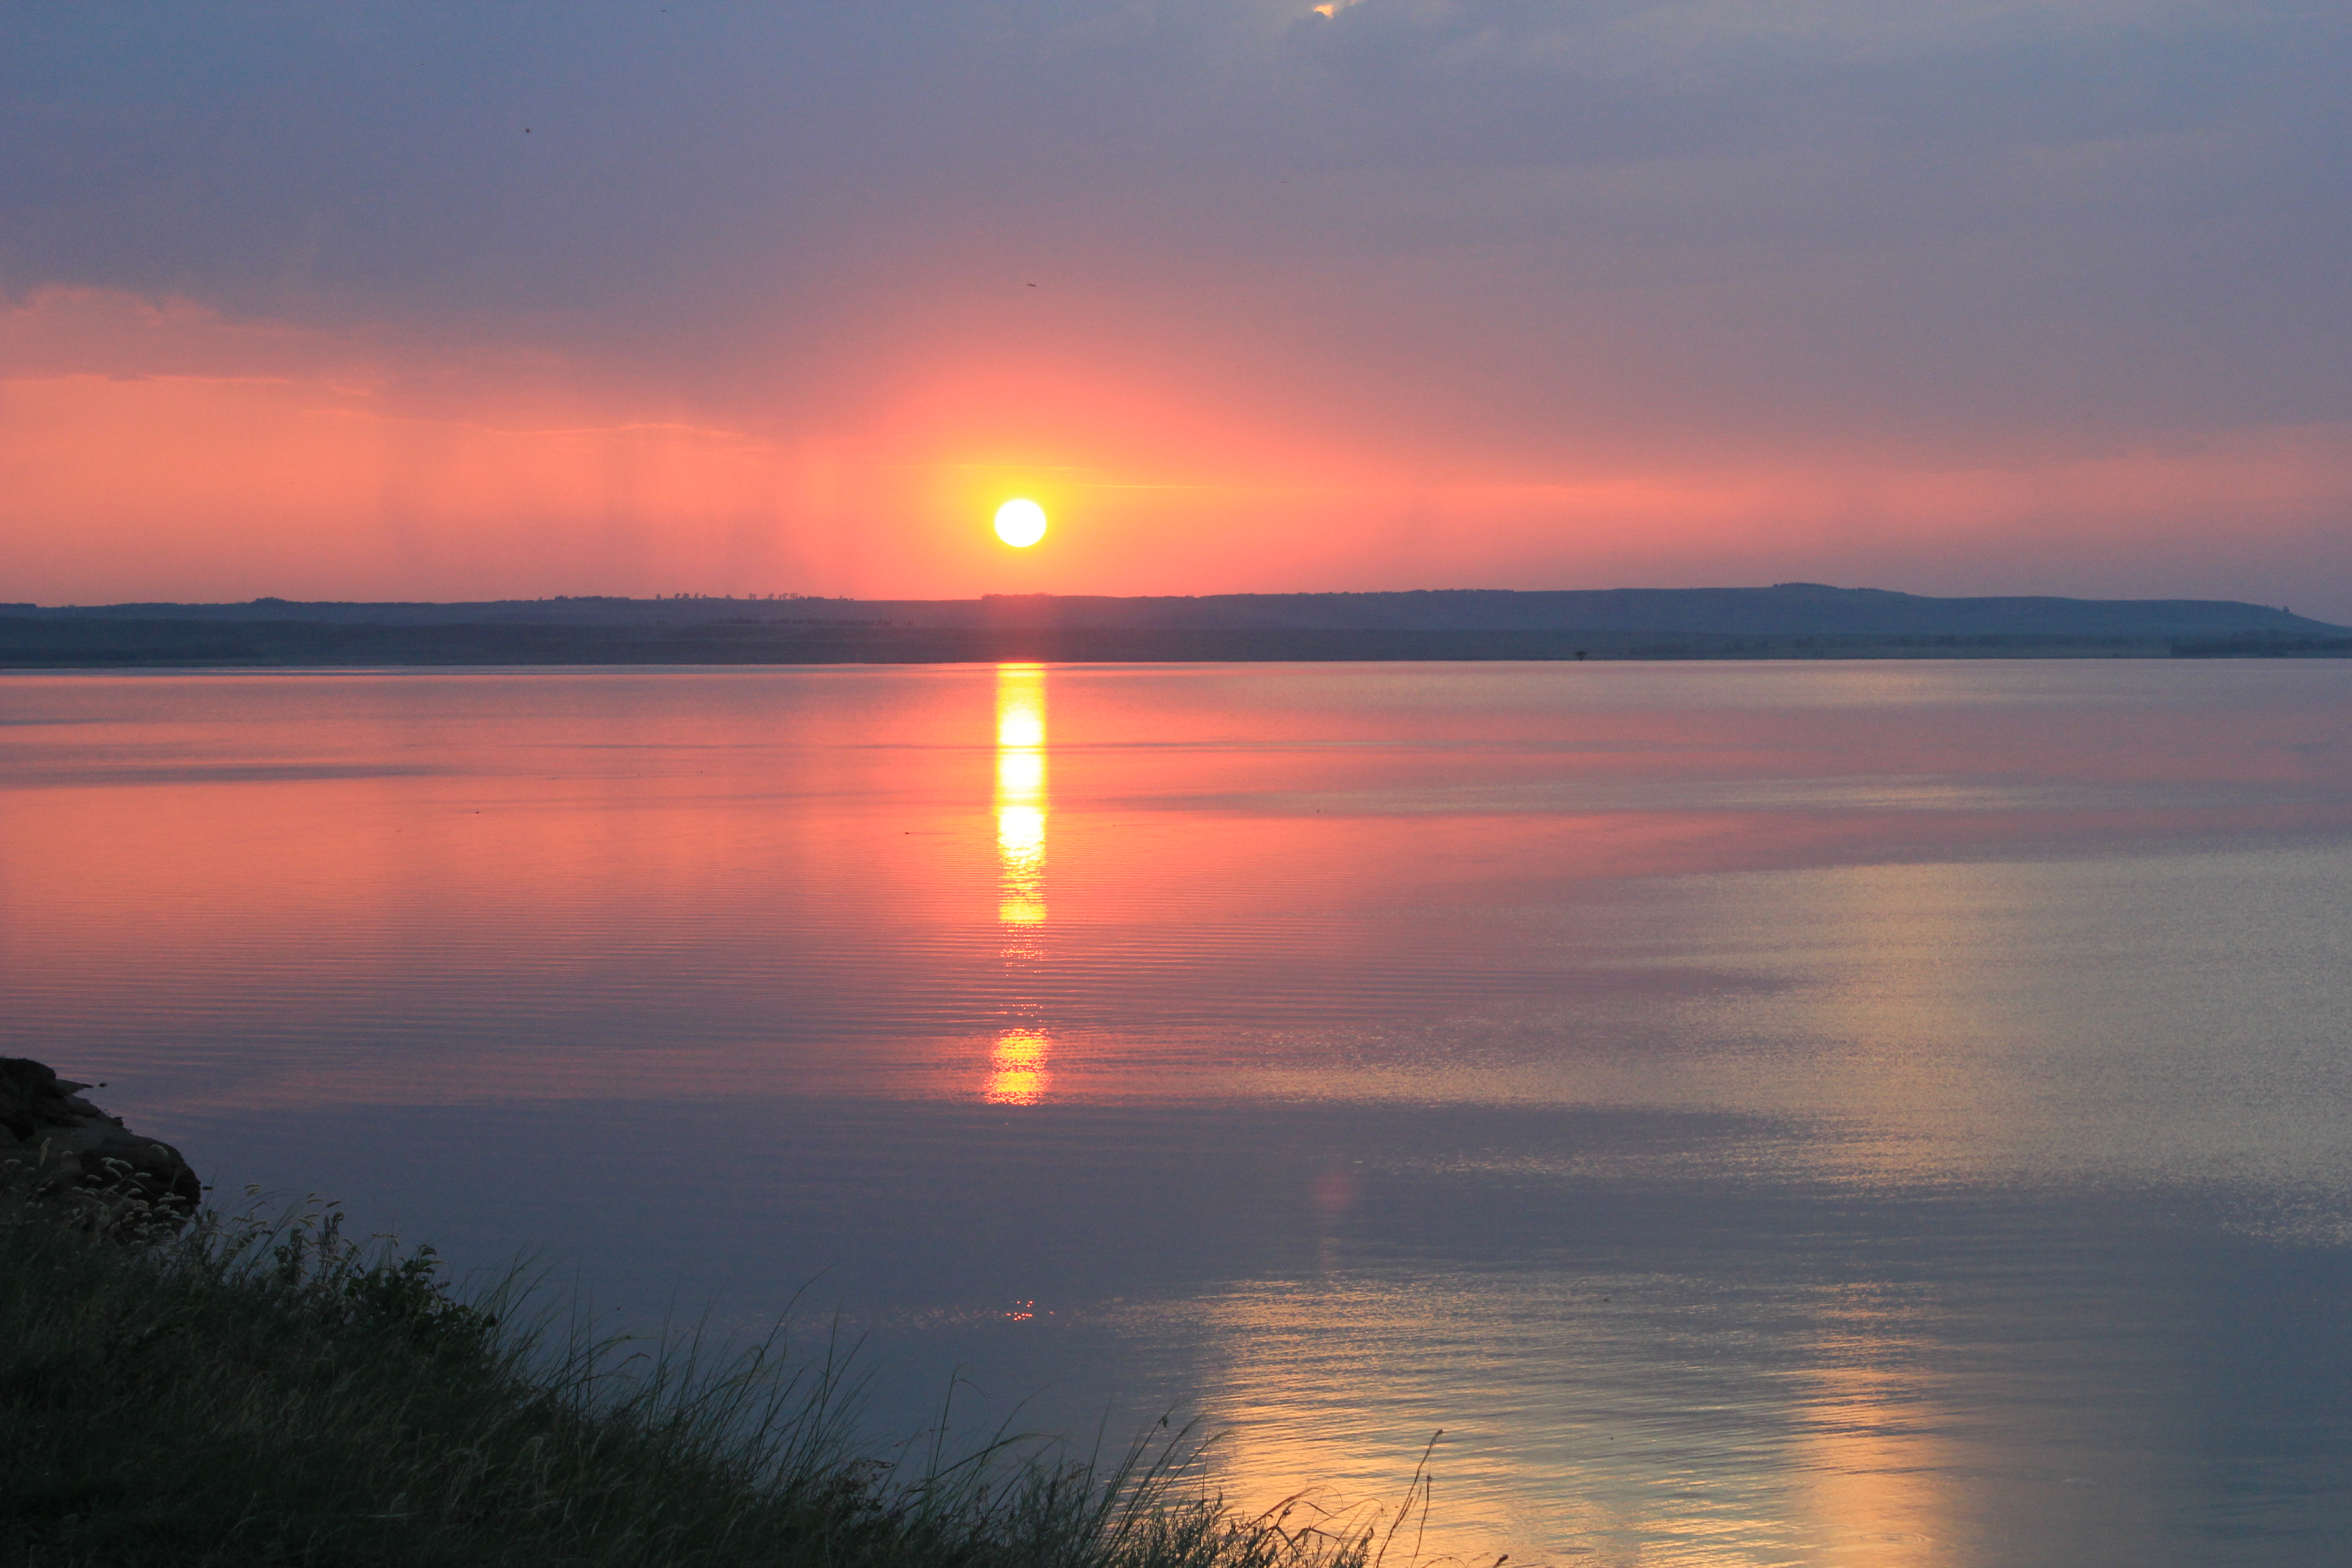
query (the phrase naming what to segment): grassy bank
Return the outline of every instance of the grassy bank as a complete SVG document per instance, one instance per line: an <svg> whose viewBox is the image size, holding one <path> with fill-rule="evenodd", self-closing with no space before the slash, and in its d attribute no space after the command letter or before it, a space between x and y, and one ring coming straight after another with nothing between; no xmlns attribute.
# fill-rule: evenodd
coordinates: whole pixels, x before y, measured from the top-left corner
<svg viewBox="0 0 2352 1568"><path fill-rule="evenodd" d="M40 1205L0 1209L0 1563L44 1568L278 1564L682 1568L690 1564L959 1565L1013 1568L1373 1564L1395 1535L1396 1519L1339 1524L1307 1509L1243 1518L1186 1480L1192 1451L1163 1445L1102 1466L1003 1446L957 1465L936 1456L892 1463L856 1453L845 1429L838 1381L822 1364L793 1373L772 1347L710 1367L688 1346L601 1345L520 1321L529 1305L504 1290L463 1300L442 1279L429 1252L351 1245L318 1211L267 1223L208 1215L182 1237L134 1247L71 1227Z"/></svg>

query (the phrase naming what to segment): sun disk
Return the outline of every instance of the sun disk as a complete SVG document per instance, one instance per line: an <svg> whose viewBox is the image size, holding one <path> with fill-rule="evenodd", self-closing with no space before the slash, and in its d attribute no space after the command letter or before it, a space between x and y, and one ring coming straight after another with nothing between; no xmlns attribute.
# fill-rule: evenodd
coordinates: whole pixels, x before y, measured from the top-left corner
<svg viewBox="0 0 2352 1568"><path fill-rule="evenodd" d="M997 535L1006 544L1017 548L1026 548L1038 542L1046 531L1047 521L1044 510L1033 501L1022 498L1005 501L995 513L994 529Z"/></svg>

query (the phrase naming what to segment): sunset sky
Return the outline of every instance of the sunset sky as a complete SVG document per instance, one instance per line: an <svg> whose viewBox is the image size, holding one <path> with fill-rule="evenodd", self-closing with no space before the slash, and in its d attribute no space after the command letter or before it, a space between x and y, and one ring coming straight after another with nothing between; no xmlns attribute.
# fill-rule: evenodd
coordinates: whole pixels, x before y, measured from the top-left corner
<svg viewBox="0 0 2352 1568"><path fill-rule="evenodd" d="M62 602L783 592L872 596L1748 584L1799 578L1924 592L2235 597L2352 621L2352 6L2312 0L981 0L601 5L18 5L0 61L0 600ZM998 543L989 519L1008 496L1042 502L1053 531L1028 552Z"/></svg>

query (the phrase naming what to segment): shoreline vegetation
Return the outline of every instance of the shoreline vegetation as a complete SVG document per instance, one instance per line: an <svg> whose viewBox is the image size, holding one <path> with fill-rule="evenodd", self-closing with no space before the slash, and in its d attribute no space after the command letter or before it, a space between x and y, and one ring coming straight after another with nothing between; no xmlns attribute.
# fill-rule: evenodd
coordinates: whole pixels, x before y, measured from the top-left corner
<svg viewBox="0 0 2352 1568"><path fill-rule="evenodd" d="M446 605L307 603L267 599L235 605L0 605L0 668L282 668L431 666L1628 660L2352 658L2352 629L2238 601L1947 598L1786 583L1767 588L1544 592L1460 591L1140 598L1034 595L932 601L862 601L769 596L570 597Z"/></svg>
<svg viewBox="0 0 2352 1568"><path fill-rule="evenodd" d="M1203 1443L1166 1425L1115 1458L1073 1457L1056 1443L1003 1435L959 1458L938 1437L877 1453L852 1432L856 1386L840 1357L794 1363L777 1337L726 1356L693 1339L596 1339L518 1275L473 1293L454 1289L430 1248L347 1237L332 1204L100 1226L85 1209L18 1194L0 1198L0 1563L8 1568L1374 1568L1410 1562L1429 1495L1423 1479L1394 1511L1329 1511L1301 1497L1265 1514L1243 1514L1207 1488Z"/></svg>

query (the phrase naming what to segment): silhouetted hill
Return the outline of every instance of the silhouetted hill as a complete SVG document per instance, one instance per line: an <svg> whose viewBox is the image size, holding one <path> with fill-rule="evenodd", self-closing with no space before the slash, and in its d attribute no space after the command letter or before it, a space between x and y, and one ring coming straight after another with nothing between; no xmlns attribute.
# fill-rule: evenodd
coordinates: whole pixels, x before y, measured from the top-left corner
<svg viewBox="0 0 2352 1568"><path fill-rule="evenodd" d="M1148 597L993 595L973 600L890 601L593 597L457 604L303 603L268 599L236 605L0 605L0 665L34 666L614 663L921 662L1021 658L1129 660L2341 656L2352 652L2352 630L2259 605L2209 600L2114 601L2039 597L1937 598L1878 590L1788 583L1769 587L1533 592L1479 590Z"/></svg>
<svg viewBox="0 0 2352 1568"><path fill-rule="evenodd" d="M1765 588L1623 589L1593 591L1437 590L1392 593L1216 595L1194 598L1110 598L1037 595L991 596L971 613L978 623L1180 628L1277 627L1362 630L1593 631L1796 636L1834 634L2181 637L2265 633L2317 636L2346 635L2347 629L2272 608L2229 601L2107 601L2042 597L1936 598L1874 589L1846 589L1811 584L1785 584Z"/></svg>

